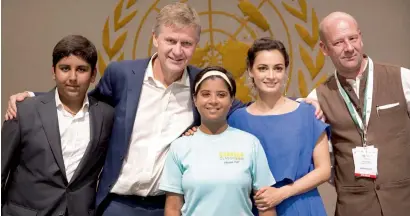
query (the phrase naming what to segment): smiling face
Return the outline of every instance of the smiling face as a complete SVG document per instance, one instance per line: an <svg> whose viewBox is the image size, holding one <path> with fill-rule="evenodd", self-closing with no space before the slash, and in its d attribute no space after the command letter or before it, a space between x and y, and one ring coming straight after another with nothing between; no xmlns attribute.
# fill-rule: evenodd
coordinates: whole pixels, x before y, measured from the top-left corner
<svg viewBox="0 0 410 216"><path fill-rule="evenodd" d="M195 106L196 106L201 117L202 122L226 122L227 115L231 107L233 97L231 97L228 85L224 79L220 77L216 76L211 76L202 81L198 88L196 95L194 97Z"/></svg>
<svg viewBox="0 0 410 216"><path fill-rule="evenodd" d="M57 89L60 95L69 100L82 100L87 92L89 85L95 81L96 73L96 69L93 69L90 64L81 58L72 54L67 57L65 57L58 61L55 67L53 67L53 78L56 82Z"/></svg>
<svg viewBox="0 0 410 216"><path fill-rule="evenodd" d="M282 93L286 85L287 77L285 63L285 59L281 52L275 49L276 50L264 50L257 52L252 66L249 71L249 75L253 80L255 87L259 93L275 93L273 94Z"/></svg>
<svg viewBox="0 0 410 216"><path fill-rule="evenodd" d="M320 43L322 51L325 55L330 57L334 65L338 72L342 73L342 75L349 75L352 73L356 74L360 69L363 59L363 45L361 33L358 27L356 22L351 18L347 17L340 17L329 20L324 24L323 34L324 40Z"/></svg>
<svg viewBox="0 0 410 216"><path fill-rule="evenodd" d="M195 51L197 44L199 40L198 35L198 29L193 26L178 27L172 26L160 26L160 30L158 34L159 35L153 34L153 43L157 50L158 57L162 70L166 73L178 73L182 74L182 73L187 66L193 55Z"/></svg>

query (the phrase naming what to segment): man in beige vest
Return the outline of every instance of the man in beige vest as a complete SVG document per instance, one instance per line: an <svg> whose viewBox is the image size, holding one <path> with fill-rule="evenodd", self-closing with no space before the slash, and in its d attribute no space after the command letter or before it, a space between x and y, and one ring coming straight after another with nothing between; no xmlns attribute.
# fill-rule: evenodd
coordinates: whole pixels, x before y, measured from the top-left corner
<svg viewBox="0 0 410 216"><path fill-rule="evenodd" d="M335 177L334 182L338 196L336 210L336 216L410 216L410 90L410 69L377 63L363 53L363 45L361 32L355 19L346 13L334 12L324 18L320 25L321 48L324 54L330 57L336 70L325 83L310 93L308 98L318 100L328 122L332 129L332 143L334 158Z"/></svg>

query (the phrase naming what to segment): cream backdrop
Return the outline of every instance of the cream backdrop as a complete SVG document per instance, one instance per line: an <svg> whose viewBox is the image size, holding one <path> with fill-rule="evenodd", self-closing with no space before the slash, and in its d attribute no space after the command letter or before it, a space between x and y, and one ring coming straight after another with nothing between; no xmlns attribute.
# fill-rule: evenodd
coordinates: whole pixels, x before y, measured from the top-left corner
<svg viewBox="0 0 410 216"><path fill-rule="evenodd" d="M291 53L290 78L287 92L289 96L304 96L334 70L329 59L324 58L318 48L317 22L330 12L338 10L347 12L355 16L360 24L364 38L365 50L373 59L410 67L410 42L408 38L410 34L410 2L406 0L326 0L263 0L238 1L234 0L191 0L187 2L195 7L200 14L203 30L200 44L193 61L195 65L221 64L233 72L240 86L238 95L245 100L249 100L247 89L243 85L243 74L245 66L245 52L252 40L261 36L272 36L283 41ZM150 38L153 21L159 8L172 1L160 0L155 1L129 0L120 1L108 0L73 0L69 1L57 0L39 0L35 1L11 0L2 0L2 120L9 95L25 90L46 91L53 87L51 76L51 54L55 43L67 34L82 34L94 42L100 53L98 66L100 74L110 61L146 57L154 52ZM332 214L334 210L335 196L333 188L327 184L320 187L328 213Z"/></svg>

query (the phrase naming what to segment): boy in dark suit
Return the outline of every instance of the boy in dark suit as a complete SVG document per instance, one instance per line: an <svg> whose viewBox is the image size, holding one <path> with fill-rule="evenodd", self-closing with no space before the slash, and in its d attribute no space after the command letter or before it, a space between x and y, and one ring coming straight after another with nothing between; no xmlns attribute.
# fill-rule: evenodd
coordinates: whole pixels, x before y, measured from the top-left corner
<svg viewBox="0 0 410 216"><path fill-rule="evenodd" d="M112 107L87 96L89 85L95 81L96 73L97 52L95 46L85 37L77 35L70 35L60 40L54 48L53 53L52 76L56 83L56 88L49 92L26 100L17 104L18 111L17 118L5 122L2 129L1 185L2 195L2 215L25 216L72 215L79 216L94 215L96 186L105 158L111 132L114 112Z"/></svg>

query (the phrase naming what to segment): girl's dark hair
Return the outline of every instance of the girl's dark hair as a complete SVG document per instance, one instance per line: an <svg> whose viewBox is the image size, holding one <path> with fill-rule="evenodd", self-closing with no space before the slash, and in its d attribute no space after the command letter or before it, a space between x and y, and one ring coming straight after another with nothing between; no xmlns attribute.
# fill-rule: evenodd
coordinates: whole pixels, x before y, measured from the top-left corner
<svg viewBox="0 0 410 216"><path fill-rule="evenodd" d="M285 62L285 67L288 67L289 63L289 56L286 49L284 45L281 41L272 39L268 37L266 37L262 38L256 39L247 53L247 64L248 68L252 68L256 57L256 54L261 51L264 51L277 50L281 53L284 58Z"/></svg>
<svg viewBox="0 0 410 216"><path fill-rule="evenodd" d="M198 91L201 87L202 83L206 80L210 79L221 78L226 85L229 91L229 93L231 97L235 97L236 91L236 83L231 73L226 70L225 68L218 66L208 66L200 71L196 76L194 82L194 86L192 87L194 90L194 96L197 96L198 92ZM225 79L222 79L221 77L215 76L210 76L206 78L200 83L196 91L194 89L196 85L206 73L210 72L208 71L218 71L224 73L228 78L232 87L227 83Z"/></svg>

